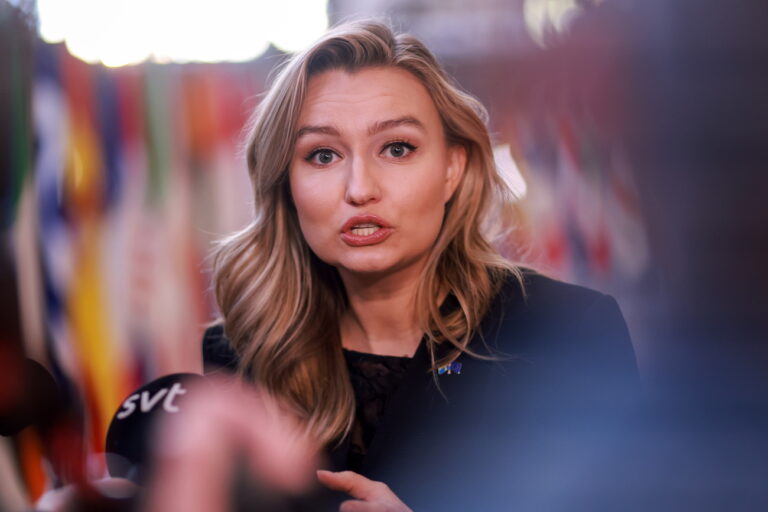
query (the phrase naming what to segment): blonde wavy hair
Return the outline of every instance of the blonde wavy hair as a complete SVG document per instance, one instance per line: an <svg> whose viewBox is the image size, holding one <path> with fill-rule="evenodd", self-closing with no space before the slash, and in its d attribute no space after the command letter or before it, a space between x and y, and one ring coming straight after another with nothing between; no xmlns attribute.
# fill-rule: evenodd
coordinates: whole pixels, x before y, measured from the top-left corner
<svg viewBox="0 0 768 512"><path fill-rule="evenodd" d="M482 357L467 347L504 279L520 278L520 270L495 250L492 242L515 220L512 193L496 171L487 127L487 112L478 101L456 87L428 49L412 36L394 33L385 23L361 20L333 28L308 49L291 57L282 65L266 95L256 109L248 126L247 162L253 189L255 208L254 220L244 229L221 241L214 254L215 292L228 339L239 356L241 371L290 405L320 442L340 441L349 431L354 419L354 399L340 340L340 319L348 305L345 290L336 269L321 261L309 248L301 232L289 189L288 168L295 144L298 118L311 78L325 71L339 69L351 72L369 67L397 67L412 73L429 91L439 112L448 144L464 146L468 159L461 183L447 204L443 225L429 256L416 294L417 316L426 338L433 372L463 352ZM456 307L440 309L446 297L452 295ZM437 346L448 343L448 349L438 359Z"/></svg>

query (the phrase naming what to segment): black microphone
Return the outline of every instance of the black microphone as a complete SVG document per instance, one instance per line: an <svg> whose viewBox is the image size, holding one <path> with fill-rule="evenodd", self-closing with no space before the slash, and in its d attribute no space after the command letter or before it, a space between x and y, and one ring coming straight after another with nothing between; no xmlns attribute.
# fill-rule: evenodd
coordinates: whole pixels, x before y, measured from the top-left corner
<svg viewBox="0 0 768 512"><path fill-rule="evenodd" d="M66 409L65 399L61 390L51 374L41 364L31 359L25 358L17 361L18 367L14 368L7 368L4 377L13 374L3 388L4 399L0 412L0 435L7 436L12 436L29 426L35 426L46 432Z"/></svg>
<svg viewBox="0 0 768 512"><path fill-rule="evenodd" d="M106 439L106 460L109 473L112 477L125 478L142 485L146 480L152 439L156 425L162 418L179 413L184 409L184 404L189 398L190 385L205 380L201 375L189 373L176 373L159 378L146 384L134 392L123 401L110 424Z"/></svg>

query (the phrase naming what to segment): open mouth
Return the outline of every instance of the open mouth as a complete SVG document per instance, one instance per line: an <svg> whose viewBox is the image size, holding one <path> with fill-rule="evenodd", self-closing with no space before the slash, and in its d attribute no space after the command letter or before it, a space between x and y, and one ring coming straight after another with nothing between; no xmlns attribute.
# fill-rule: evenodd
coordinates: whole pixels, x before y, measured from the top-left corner
<svg viewBox="0 0 768 512"><path fill-rule="evenodd" d="M355 247L373 245L383 242L391 236L394 230L386 221L375 215L359 215L349 219L341 229L341 236L345 243Z"/></svg>
<svg viewBox="0 0 768 512"><path fill-rule="evenodd" d="M373 223L364 223L362 224L358 224L351 227L350 232L357 236L369 236L381 229L380 225Z"/></svg>

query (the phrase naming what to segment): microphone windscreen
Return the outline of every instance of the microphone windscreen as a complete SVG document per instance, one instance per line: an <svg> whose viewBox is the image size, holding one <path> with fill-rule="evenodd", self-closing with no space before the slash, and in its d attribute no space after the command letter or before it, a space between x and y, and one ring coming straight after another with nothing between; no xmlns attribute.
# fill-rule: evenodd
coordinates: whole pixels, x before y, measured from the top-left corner
<svg viewBox="0 0 768 512"><path fill-rule="evenodd" d="M45 430L49 427L65 408L65 404L62 392L51 374L39 363L31 359L26 358L19 361L21 363L12 382L3 390L7 395L0 410L0 435L7 436L14 435L26 427L33 425Z"/></svg>
<svg viewBox="0 0 768 512"><path fill-rule="evenodd" d="M108 470L111 476L126 478L140 484L144 481L147 474L150 448L155 427L161 418L180 413L184 408L184 404L189 398L190 385L205 380L200 375L188 373L178 373L159 378L141 387L124 400L110 423L106 439L106 458Z"/></svg>

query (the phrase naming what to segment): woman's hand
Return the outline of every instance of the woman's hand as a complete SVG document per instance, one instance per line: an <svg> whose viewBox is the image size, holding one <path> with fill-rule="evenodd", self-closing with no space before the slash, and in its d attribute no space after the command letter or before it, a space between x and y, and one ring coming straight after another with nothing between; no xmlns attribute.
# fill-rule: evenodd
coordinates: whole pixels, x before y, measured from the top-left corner
<svg viewBox="0 0 768 512"><path fill-rule="evenodd" d="M340 512L413 512L392 491L384 482L373 481L353 471L334 472L322 470L318 470L317 475L320 482L330 489L347 493L356 499L343 502L340 507Z"/></svg>

